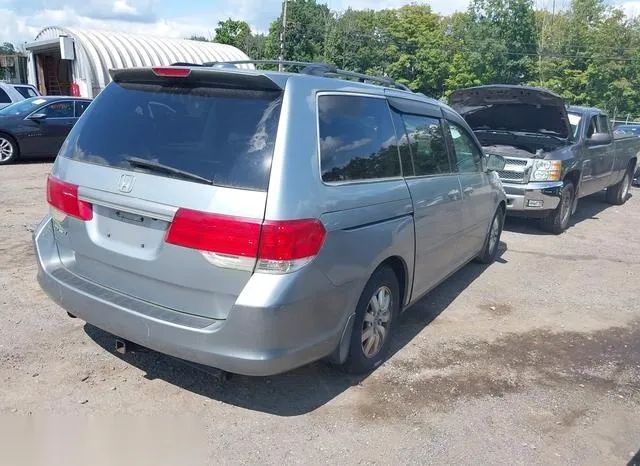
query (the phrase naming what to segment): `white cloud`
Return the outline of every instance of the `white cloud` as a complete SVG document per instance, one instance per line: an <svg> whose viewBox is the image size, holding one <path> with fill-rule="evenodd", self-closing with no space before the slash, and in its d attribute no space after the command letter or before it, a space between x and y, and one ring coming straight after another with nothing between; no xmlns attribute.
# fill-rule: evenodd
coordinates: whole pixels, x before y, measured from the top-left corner
<svg viewBox="0 0 640 466"><path fill-rule="evenodd" d="M632 18L640 16L640 0L632 0L626 1L618 5L624 12L627 17Z"/></svg>

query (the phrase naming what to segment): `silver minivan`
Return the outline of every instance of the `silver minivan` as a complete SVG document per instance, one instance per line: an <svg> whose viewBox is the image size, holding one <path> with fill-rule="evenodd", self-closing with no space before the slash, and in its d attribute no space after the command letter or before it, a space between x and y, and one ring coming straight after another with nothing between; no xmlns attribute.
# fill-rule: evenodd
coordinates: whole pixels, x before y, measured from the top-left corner
<svg viewBox="0 0 640 466"><path fill-rule="evenodd" d="M230 64L222 66L181 66L113 71L111 82L80 118L62 147L46 184L50 211L34 232L41 286L65 311L123 339L176 357L241 374L270 376L326 357L354 373L368 373L388 357L397 315L469 261L493 262L497 254L506 204L505 194L495 171L505 167L499 155L487 158L463 118L442 103L410 92L383 78L339 79L343 71L317 64L296 73L261 71Z"/></svg>

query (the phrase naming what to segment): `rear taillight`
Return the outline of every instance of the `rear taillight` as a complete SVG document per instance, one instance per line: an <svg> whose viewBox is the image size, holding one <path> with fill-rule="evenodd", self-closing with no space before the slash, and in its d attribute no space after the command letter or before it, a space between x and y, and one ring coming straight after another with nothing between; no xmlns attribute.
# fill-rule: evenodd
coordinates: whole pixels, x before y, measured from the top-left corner
<svg viewBox="0 0 640 466"><path fill-rule="evenodd" d="M62 181L52 176L48 176L47 181L47 200L51 207L63 214L87 221L93 219L93 213L91 204L78 198L78 186Z"/></svg>
<svg viewBox="0 0 640 466"><path fill-rule="evenodd" d="M253 270L270 273L288 273L299 269L311 261L318 253L324 241L326 232L321 222L314 219L283 221L262 221L212 214L185 209L179 209L166 235L166 242L172 244L202 251L206 258L216 265L223 267L245 270Z"/></svg>

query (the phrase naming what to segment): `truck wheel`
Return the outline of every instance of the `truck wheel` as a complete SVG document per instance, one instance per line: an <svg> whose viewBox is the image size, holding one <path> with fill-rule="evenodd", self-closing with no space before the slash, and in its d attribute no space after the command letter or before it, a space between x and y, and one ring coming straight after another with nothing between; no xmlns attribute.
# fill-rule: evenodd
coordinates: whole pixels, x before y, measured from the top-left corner
<svg viewBox="0 0 640 466"><path fill-rule="evenodd" d="M494 216L482 250L475 260L480 263L485 264L490 264L495 261L499 249L500 239L502 233L504 221L504 214L502 208L498 208Z"/></svg>
<svg viewBox="0 0 640 466"><path fill-rule="evenodd" d="M541 221L541 224L544 229L556 235L560 234L568 228L569 222L571 216L575 198L575 187L571 181L567 180L564 183L561 193L560 202L556 209Z"/></svg>
<svg viewBox="0 0 640 466"><path fill-rule="evenodd" d="M620 205L624 204L627 200L630 187L631 183L631 174L630 170L627 170L622 180L617 184L608 188L607 187L606 196L608 202L614 205Z"/></svg>
<svg viewBox="0 0 640 466"><path fill-rule="evenodd" d="M399 285L397 277L391 268L385 266L378 269L369 280L361 296L356 309L356 315L350 343L349 353L347 359L342 367L346 371L353 374L367 374L384 362L388 355L396 318L399 313L400 301Z"/></svg>

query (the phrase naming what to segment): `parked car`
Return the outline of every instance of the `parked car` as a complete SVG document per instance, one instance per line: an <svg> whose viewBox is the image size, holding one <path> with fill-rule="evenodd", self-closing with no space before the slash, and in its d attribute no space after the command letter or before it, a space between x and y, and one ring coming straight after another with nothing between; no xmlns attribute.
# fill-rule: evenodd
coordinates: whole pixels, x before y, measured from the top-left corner
<svg viewBox="0 0 640 466"><path fill-rule="evenodd" d="M30 98L11 105L0 110L0 165L12 163L19 158L51 156L55 156L75 123L92 101L83 98L56 96L54 97L40 97Z"/></svg>
<svg viewBox="0 0 640 466"><path fill-rule="evenodd" d="M398 314L474 257L487 264L496 258L507 200L495 170L505 168L501 156L486 157L465 121L445 104L394 87L385 78L365 78L381 85L330 78L341 71L319 64L300 74L236 69L234 64L216 69L204 66L120 70L113 72L113 80L94 101L67 140L54 165L46 186L51 210L34 233L41 287L70 314L120 337L121 347L129 341L184 359L247 375L272 375L326 357L354 372L369 372L387 358Z"/></svg>
<svg viewBox="0 0 640 466"><path fill-rule="evenodd" d="M455 91L450 97L450 103L467 121L479 139L486 153L504 155L507 163L505 170L499 172L508 200L507 213L542 219L543 227L558 235L568 228L571 215L576 211L578 199L605 189L609 203L620 205L626 201L640 150L640 139L626 134L613 136L607 115L595 108L573 107L567 108L560 97L546 90L524 86L492 85Z"/></svg>
<svg viewBox="0 0 640 466"><path fill-rule="evenodd" d="M38 97L40 94L34 86L26 84L12 84L0 82L0 109L1 109L15 103L31 97Z"/></svg>

